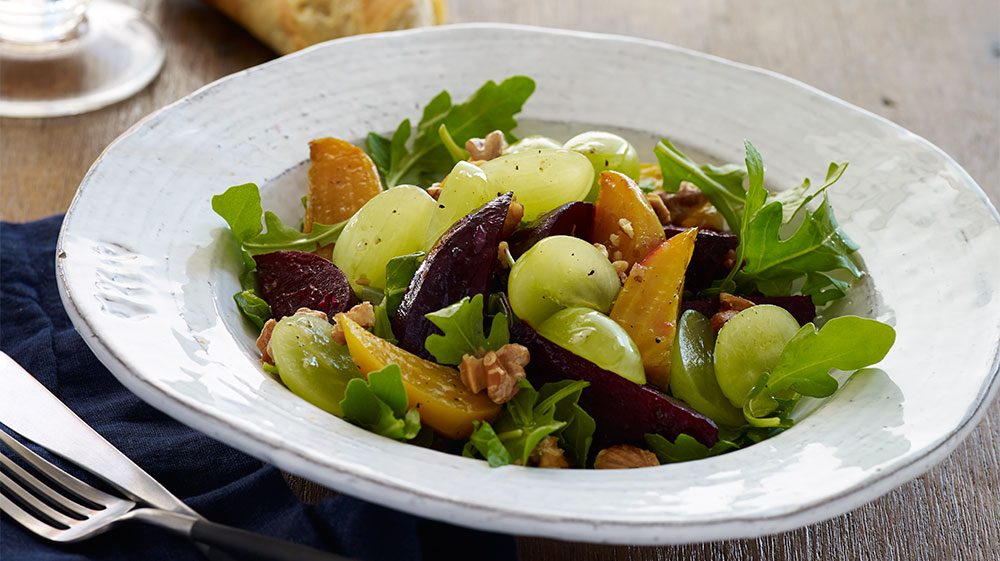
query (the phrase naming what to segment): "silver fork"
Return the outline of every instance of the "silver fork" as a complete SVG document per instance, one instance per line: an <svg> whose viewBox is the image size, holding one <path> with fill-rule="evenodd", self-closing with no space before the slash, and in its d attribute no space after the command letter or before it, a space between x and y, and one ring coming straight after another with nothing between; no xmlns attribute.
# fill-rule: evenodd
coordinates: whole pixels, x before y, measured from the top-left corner
<svg viewBox="0 0 1000 561"><path fill-rule="evenodd" d="M46 482L0 453L0 510L35 534L56 542L75 542L95 536L109 529L117 523L131 520L153 524L186 536L197 542L250 557L280 561L350 561L344 557L304 546L208 521L195 516L149 507L138 507L136 502L108 494L76 478L43 458L0 429L0 441L41 475ZM19 502L12 500L8 495L15 497Z"/></svg>

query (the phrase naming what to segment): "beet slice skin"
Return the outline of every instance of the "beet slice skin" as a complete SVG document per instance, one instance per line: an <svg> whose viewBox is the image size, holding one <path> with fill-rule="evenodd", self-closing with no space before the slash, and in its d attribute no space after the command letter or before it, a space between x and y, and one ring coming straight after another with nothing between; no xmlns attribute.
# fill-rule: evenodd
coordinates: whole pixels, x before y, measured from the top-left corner
<svg viewBox="0 0 1000 561"><path fill-rule="evenodd" d="M431 358L423 345L428 335L441 332L424 316L455 303L463 298L481 294L487 297L494 268L497 262L498 244L502 239L503 225L514 194L507 193L499 196L476 211L468 215L453 226L440 238L417 270L397 311L393 326L401 348L425 358Z"/></svg>
<svg viewBox="0 0 1000 561"><path fill-rule="evenodd" d="M680 434L688 434L709 448L718 441L718 429L714 422L675 399L647 385L638 385L600 367L547 340L522 321L512 327L512 340L527 347L530 353L530 362L527 368L529 380L537 387L542 384L567 379L585 380L591 385L582 392L580 404L596 420L595 443L602 445L632 443L644 445L644 434L657 433L672 441Z"/></svg>
<svg viewBox="0 0 1000 561"><path fill-rule="evenodd" d="M293 315L297 309L304 307L324 312L331 318L337 313L349 310L356 302L347 278L341 270L328 260L315 254L297 251L279 251L253 256L257 266L258 280L262 298L270 305L273 317L277 319Z"/></svg>
<svg viewBox="0 0 1000 561"><path fill-rule="evenodd" d="M568 235L587 240L591 238L594 216L594 204L580 201L575 201L563 205L543 214L526 227L512 234L508 240L512 256L516 258L544 238L556 235Z"/></svg>
<svg viewBox="0 0 1000 561"><path fill-rule="evenodd" d="M685 277L685 290L696 292L710 286L713 281L724 278L730 271L726 264L728 253L734 251L738 245L738 237L730 233L703 229L698 230L693 253ZM689 229L677 226L668 225L663 228L667 239Z"/></svg>
<svg viewBox="0 0 1000 561"><path fill-rule="evenodd" d="M791 314L801 326L814 320L816 316L816 308L812 301L811 297L799 295L791 296L780 296L770 297L757 294L740 296L758 305L769 304L783 308ZM718 298L711 299L695 299L682 301L680 308L681 313L689 309L696 310L709 318L719 311L720 303Z"/></svg>

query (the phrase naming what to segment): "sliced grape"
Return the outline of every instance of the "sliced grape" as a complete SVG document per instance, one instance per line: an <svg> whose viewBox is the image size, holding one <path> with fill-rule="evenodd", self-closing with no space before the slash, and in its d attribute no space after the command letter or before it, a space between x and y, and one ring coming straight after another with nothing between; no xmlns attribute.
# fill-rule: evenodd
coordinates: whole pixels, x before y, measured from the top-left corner
<svg viewBox="0 0 1000 561"><path fill-rule="evenodd" d="M560 235L544 238L520 256L511 270L508 282L508 295L512 309L517 316L534 327L563 308L583 307L607 313L620 289L621 284L616 271L607 258L589 243L578 238Z"/></svg>
<svg viewBox="0 0 1000 561"><path fill-rule="evenodd" d="M584 155L591 163L595 172L595 181L586 200L591 201L596 200L598 190L596 180L602 171L609 170L620 172L636 181L639 179L640 165L636 150L628 141L617 135L602 131L588 131L574 137L565 143L564 148Z"/></svg>
<svg viewBox="0 0 1000 561"><path fill-rule="evenodd" d="M579 153L566 150L530 150L501 156L482 164L481 168L485 172L494 194L513 191L517 199L524 207L524 221L531 221L543 213L569 202L583 199L589 191L594 179L594 171L588 160Z"/></svg>
<svg viewBox="0 0 1000 561"><path fill-rule="evenodd" d="M359 369L353 362L346 346L336 344L330 338L331 324L316 316L304 314L297 314L284 318L275 325L270 341L271 351L281 380L292 392L316 406L337 416L342 414L340 406L348 381L361 376Z"/></svg>
<svg viewBox="0 0 1000 561"><path fill-rule="evenodd" d="M646 379L639 350L624 329L606 315L591 309L578 307L564 309L553 315L538 326L537 332L548 340L593 363L603 369L614 373L637 384L645 384Z"/></svg>
<svg viewBox="0 0 1000 561"><path fill-rule="evenodd" d="M441 191L431 218L423 250L429 250L445 231L464 217L495 198L496 194L491 189L485 173L477 166L465 161L457 162L453 169L442 182Z"/></svg>
<svg viewBox="0 0 1000 561"><path fill-rule="evenodd" d="M437 202L422 189L414 186L397 186L381 193L366 203L347 223L334 248L332 260L346 275L356 295L366 287L382 290L385 286L385 270L387 262L394 257L423 250L429 223Z"/></svg>
<svg viewBox="0 0 1000 561"><path fill-rule="evenodd" d="M562 144L551 138L539 135L531 135L520 140L509 146L503 153L508 154L532 150L553 150L563 148Z"/></svg>
<svg viewBox="0 0 1000 561"><path fill-rule="evenodd" d="M799 329L799 325L791 314L782 308L772 305L757 305L742 311L728 321L719 332L715 346L715 372L717 381L723 393L734 407L742 408L750 392L762 374L773 369L786 344Z"/></svg>
<svg viewBox="0 0 1000 561"><path fill-rule="evenodd" d="M731 404L722 392L717 381L714 366L714 349L716 342L716 335L707 317L693 310L688 310L682 314L678 322L678 329L671 355L671 374L669 384L673 396L684 401L695 410L707 416L717 423L732 426L738 426L746 423L742 412Z"/></svg>

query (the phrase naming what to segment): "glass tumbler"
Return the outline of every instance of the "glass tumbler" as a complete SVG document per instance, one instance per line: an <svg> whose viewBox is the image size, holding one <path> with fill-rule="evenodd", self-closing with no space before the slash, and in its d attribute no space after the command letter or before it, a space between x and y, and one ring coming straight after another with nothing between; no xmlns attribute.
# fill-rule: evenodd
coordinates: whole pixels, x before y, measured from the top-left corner
<svg viewBox="0 0 1000 561"><path fill-rule="evenodd" d="M157 76L164 62L164 49L157 31L132 7L104 0L0 0L0 117L48 117L83 113L103 107L131 96L141 90Z"/></svg>

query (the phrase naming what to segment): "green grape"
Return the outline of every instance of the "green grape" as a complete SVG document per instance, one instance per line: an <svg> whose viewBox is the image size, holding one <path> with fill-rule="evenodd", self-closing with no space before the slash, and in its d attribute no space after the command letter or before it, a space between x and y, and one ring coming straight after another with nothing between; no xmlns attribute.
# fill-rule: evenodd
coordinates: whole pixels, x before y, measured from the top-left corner
<svg viewBox="0 0 1000 561"><path fill-rule="evenodd" d="M621 326L607 316L591 309L575 307L562 310L553 315L538 326L537 330L540 335L563 348L595 364L601 368L619 375L628 380L641 385L647 383L639 349Z"/></svg>
<svg viewBox="0 0 1000 561"><path fill-rule="evenodd" d="M639 180L640 165L636 150L630 143L620 136L602 131L588 131L574 137L565 143L564 148L583 154L591 163L595 172L595 178L591 190L586 199L592 201L596 200L598 189L597 181L601 172L607 170L617 171L637 181Z"/></svg>
<svg viewBox="0 0 1000 561"><path fill-rule="evenodd" d="M571 236L551 236L540 241L519 257L511 270L508 281L508 295L512 309L517 316L531 325L537 325L563 308L582 307L608 313L621 285L616 271L607 258L588 242Z"/></svg>
<svg viewBox="0 0 1000 561"><path fill-rule="evenodd" d="M428 227L424 249L428 251L450 227L468 214L480 208L496 196L488 183L485 173L477 166L465 161L457 163L442 183L439 197Z"/></svg>
<svg viewBox="0 0 1000 561"><path fill-rule="evenodd" d="M513 191L517 199L524 207L524 221L530 221L542 214L566 203L583 199L589 191L594 177L593 169L588 160L580 154L566 150L535 150L507 154L481 164L494 194Z"/></svg>
<svg viewBox="0 0 1000 561"><path fill-rule="evenodd" d="M539 135L532 135L522 139L509 146L504 152L504 154L509 154L531 150L552 150L559 149L563 147L559 142L551 138Z"/></svg>
<svg viewBox="0 0 1000 561"><path fill-rule="evenodd" d="M437 202L422 189L414 186L398 186L385 191L368 201L346 224L334 248L332 260L346 275L355 293L359 295L364 287L383 290L385 286L385 268L389 260L394 257L423 250L428 226Z"/></svg>
<svg viewBox="0 0 1000 561"><path fill-rule="evenodd" d="M678 322L678 328L671 355L671 367L669 383L673 396L684 401L694 409L720 424L731 426L743 425L745 420L741 410L733 407L722 392L717 381L714 366L714 349L716 342L716 335L707 317L693 310L688 310L682 314Z"/></svg>
<svg viewBox="0 0 1000 561"><path fill-rule="evenodd" d="M717 382L723 393L734 407L742 408L750 392L762 374L773 369L786 344L799 330L799 325L791 314L782 308L771 305L757 305L742 311L729 320L719 332L715 346L715 358L714 363Z"/></svg>
<svg viewBox="0 0 1000 561"><path fill-rule="evenodd" d="M335 344L330 337L332 326L326 321L313 315L296 314L284 318L275 325L270 342L271 350L281 381L295 394L316 406L337 416L342 414L340 406L347 384L351 379L361 377L359 370L353 362L346 346Z"/></svg>

